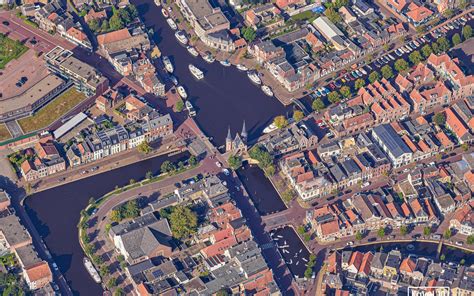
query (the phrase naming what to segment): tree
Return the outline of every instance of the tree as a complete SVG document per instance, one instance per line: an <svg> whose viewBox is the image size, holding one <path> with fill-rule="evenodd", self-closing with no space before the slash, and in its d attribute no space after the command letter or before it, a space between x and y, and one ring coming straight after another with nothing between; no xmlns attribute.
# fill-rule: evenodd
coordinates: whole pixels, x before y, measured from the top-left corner
<svg viewBox="0 0 474 296"><path fill-rule="evenodd" d="M187 238L191 235L195 233L197 229L197 215L188 207L183 206L179 205L174 207L169 217L169 221L171 230L174 237L181 240Z"/></svg>
<svg viewBox="0 0 474 296"><path fill-rule="evenodd" d="M453 10L448 8L449 9L444 10L442 14L443 14L443 16L449 19L450 18L454 15L454 11Z"/></svg>
<svg viewBox="0 0 474 296"><path fill-rule="evenodd" d="M428 44L427 44L422 47L421 52L424 58L426 59L430 56L433 51L430 45Z"/></svg>
<svg viewBox="0 0 474 296"><path fill-rule="evenodd" d="M383 227L379 229L377 233L380 238L383 238L385 235L385 227L384 229Z"/></svg>
<svg viewBox="0 0 474 296"><path fill-rule="evenodd" d="M440 259L440 261L445 261L445 258L446 260L445 254L441 254Z"/></svg>
<svg viewBox="0 0 474 296"><path fill-rule="evenodd" d="M324 13L329 20L335 24L336 24L342 21L342 17L341 16L337 11L332 8L327 8Z"/></svg>
<svg viewBox="0 0 474 296"><path fill-rule="evenodd" d="M228 288L222 288L221 290L217 291L216 296L227 296L231 295L227 289Z"/></svg>
<svg viewBox="0 0 474 296"><path fill-rule="evenodd" d="M474 235L469 235L466 240L466 242L469 246L470 245L474 244Z"/></svg>
<svg viewBox="0 0 474 296"><path fill-rule="evenodd" d="M439 126L444 126L446 122L446 114L445 116L444 112L442 112L435 114L433 117L433 122Z"/></svg>
<svg viewBox="0 0 474 296"><path fill-rule="evenodd" d="M124 209L124 216L127 218L134 218L139 216L140 212L140 211L137 200L135 199L136 200L131 200L126 203Z"/></svg>
<svg viewBox="0 0 474 296"><path fill-rule="evenodd" d="M315 111L320 111L324 109L326 107L323 101L319 98L318 98L314 100L312 104L312 109Z"/></svg>
<svg viewBox="0 0 474 296"><path fill-rule="evenodd" d="M439 45L435 42L431 44L432 50L434 54L439 54L440 52Z"/></svg>
<svg viewBox="0 0 474 296"><path fill-rule="evenodd" d="M88 24L89 28L94 32L98 32L100 29L100 25L98 21L99 20L93 19L88 22Z"/></svg>
<svg viewBox="0 0 474 296"><path fill-rule="evenodd" d="M175 165L169 161L164 161L160 167L160 169L162 173L168 173L172 172L176 170Z"/></svg>
<svg viewBox="0 0 474 296"><path fill-rule="evenodd" d="M354 86L356 90L358 90L363 87L364 87L366 82L365 81L364 79L360 78L355 81L355 85Z"/></svg>
<svg viewBox="0 0 474 296"><path fill-rule="evenodd" d="M197 165L198 162L195 156L190 156L189 160L188 158L188 163L190 166L194 166Z"/></svg>
<svg viewBox="0 0 474 296"><path fill-rule="evenodd" d="M386 79L389 79L393 77L393 72L392 68L388 65L384 65L381 69L382 76Z"/></svg>
<svg viewBox="0 0 474 296"><path fill-rule="evenodd" d="M349 98L351 95L351 90L349 86L342 86L339 91L339 92L342 96L344 98Z"/></svg>
<svg viewBox="0 0 474 296"><path fill-rule="evenodd" d="M408 227L406 225L402 225L400 228L400 231L401 235L405 236L408 232Z"/></svg>
<svg viewBox="0 0 474 296"><path fill-rule="evenodd" d="M403 59L399 59L395 62L394 66L396 71L399 72L403 72L409 68L409 66L407 62Z"/></svg>
<svg viewBox="0 0 474 296"><path fill-rule="evenodd" d="M184 102L180 99L176 102L175 107L177 112L181 112L184 108Z"/></svg>
<svg viewBox="0 0 474 296"><path fill-rule="evenodd" d="M152 147L150 146L149 142L145 140L137 146L137 150L142 153L145 154L147 154L151 152L152 151Z"/></svg>
<svg viewBox="0 0 474 296"><path fill-rule="evenodd" d="M117 279L115 277L111 277L113 278L110 278L107 284L107 287L110 289L117 286Z"/></svg>
<svg viewBox="0 0 474 296"><path fill-rule="evenodd" d="M339 93L335 91L333 91L328 94L328 100L332 103L336 103L340 101L341 99L341 97Z"/></svg>
<svg viewBox="0 0 474 296"><path fill-rule="evenodd" d="M111 221L116 222L120 222L122 220L122 216L120 210L119 210L116 209L111 211L111 218L110 216Z"/></svg>
<svg viewBox="0 0 474 296"><path fill-rule="evenodd" d="M369 82L372 83L373 83L379 80L380 78L380 74L378 72L374 71L369 74Z"/></svg>
<svg viewBox="0 0 474 296"><path fill-rule="evenodd" d="M311 278L313 273L313 269L316 263L316 256L313 254L311 254L309 258L309 260L307 264L307 267L304 274L305 278Z"/></svg>
<svg viewBox="0 0 474 296"><path fill-rule="evenodd" d="M153 175L152 171L147 171L145 175L146 180L147 179L151 179L153 176Z"/></svg>
<svg viewBox="0 0 474 296"><path fill-rule="evenodd" d="M443 235L444 238L446 239L450 239L452 235L452 233L451 229L446 229Z"/></svg>
<svg viewBox="0 0 474 296"><path fill-rule="evenodd" d="M242 163L240 156L236 155L230 155L228 159L228 162L231 169L236 170L241 167Z"/></svg>
<svg viewBox="0 0 474 296"><path fill-rule="evenodd" d="M423 58L419 51L416 50L411 53L410 52L409 58L410 62L414 65L416 65L422 61L423 59Z"/></svg>
<svg viewBox="0 0 474 296"><path fill-rule="evenodd" d="M114 294L112 295L117 296L121 296L123 295L123 291L122 288L118 287L114 292Z"/></svg>
<svg viewBox="0 0 474 296"><path fill-rule="evenodd" d="M302 111L296 110L295 112L294 110L293 117L294 121L297 122L303 119L304 117L304 113Z"/></svg>
<svg viewBox="0 0 474 296"><path fill-rule="evenodd" d="M424 236L428 236L430 235L432 230L431 227L427 226L425 226L423 230L423 232Z"/></svg>
<svg viewBox="0 0 474 296"><path fill-rule="evenodd" d="M438 39L436 43L437 43L439 47L439 51L441 52L445 52L450 48L450 44L448 40L443 36Z"/></svg>
<svg viewBox="0 0 474 296"><path fill-rule="evenodd" d="M285 127L288 126L288 122L285 116L281 115L276 117L275 117L273 122L276 127L280 129Z"/></svg>
<svg viewBox="0 0 474 296"><path fill-rule="evenodd" d="M363 236L361 232L359 231L357 231L355 237L355 239L359 241L362 240Z"/></svg>
<svg viewBox="0 0 474 296"><path fill-rule="evenodd" d="M256 37L256 31L251 27L245 27L243 28L242 29L242 35L245 40L249 43L251 43Z"/></svg>
<svg viewBox="0 0 474 296"><path fill-rule="evenodd" d="M119 30L124 28L125 24L121 17L120 17L119 13L114 13L110 19L109 22L110 29L113 31Z"/></svg>
<svg viewBox="0 0 474 296"><path fill-rule="evenodd" d="M462 35L463 33L464 40L466 40L472 37L472 27L469 25L465 25L462 30Z"/></svg>
<svg viewBox="0 0 474 296"><path fill-rule="evenodd" d="M102 265L99 270L99 273L101 277L104 277L108 275L110 271L109 272L109 267L106 265Z"/></svg>
<svg viewBox="0 0 474 296"><path fill-rule="evenodd" d="M103 20L101 24L101 31L103 32L107 32L109 29L109 24L108 20Z"/></svg>
<svg viewBox="0 0 474 296"><path fill-rule="evenodd" d="M461 144L461 149L465 152L467 152L469 148L469 144L468 143L465 143Z"/></svg>
<svg viewBox="0 0 474 296"><path fill-rule="evenodd" d="M465 258L461 259L459 264L462 266L465 264L465 259L463 259Z"/></svg>
<svg viewBox="0 0 474 296"><path fill-rule="evenodd" d="M455 33L452 37L452 42L453 46L455 46L461 43L462 41L460 36L459 33Z"/></svg>

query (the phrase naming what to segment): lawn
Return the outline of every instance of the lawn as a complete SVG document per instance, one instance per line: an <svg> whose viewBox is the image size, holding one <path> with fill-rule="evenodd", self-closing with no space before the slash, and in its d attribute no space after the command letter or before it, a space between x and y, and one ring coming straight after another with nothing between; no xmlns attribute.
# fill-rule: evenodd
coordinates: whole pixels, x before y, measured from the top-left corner
<svg viewBox="0 0 474 296"><path fill-rule="evenodd" d="M25 133L41 129L46 127L62 116L86 98L85 95L79 92L73 87L60 95L37 112L32 116L28 117L18 120L19 124Z"/></svg>
<svg viewBox="0 0 474 296"><path fill-rule="evenodd" d="M6 125L4 124L0 124L0 141L3 141L8 139L11 138L11 134L10 133L6 127Z"/></svg>
<svg viewBox="0 0 474 296"><path fill-rule="evenodd" d="M19 41L10 39L11 38L6 37L6 35L0 33L0 69L4 69L8 62L9 62L14 59L16 59L26 52L29 49Z"/></svg>

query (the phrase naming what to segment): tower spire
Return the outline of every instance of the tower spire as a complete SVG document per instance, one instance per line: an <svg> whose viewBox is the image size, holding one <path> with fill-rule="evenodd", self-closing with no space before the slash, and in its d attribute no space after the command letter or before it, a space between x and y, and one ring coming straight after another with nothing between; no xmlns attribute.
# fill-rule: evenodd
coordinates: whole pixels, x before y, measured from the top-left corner
<svg viewBox="0 0 474 296"><path fill-rule="evenodd" d="M247 137L246 124L244 119L243 124L242 130L241 134L242 138L246 139Z"/></svg>
<svg viewBox="0 0 474 296"><path fill-rule="evenodd" d="M230 126L228 127L228 131L227 135L226 140L232 140Z"/></svg>

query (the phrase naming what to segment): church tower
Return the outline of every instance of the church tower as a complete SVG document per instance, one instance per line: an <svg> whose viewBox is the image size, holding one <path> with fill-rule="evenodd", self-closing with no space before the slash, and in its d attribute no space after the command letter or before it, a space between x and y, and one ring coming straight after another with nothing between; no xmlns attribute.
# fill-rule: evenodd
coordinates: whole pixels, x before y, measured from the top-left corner
<svg viewBox="0 0 474 296"><path fill-rule="evenodd" d="M246 128L245 119L243 122L242 132L241 133L241 137L244 143L247 143L247 138L248 136Z"/></svg>
<svg viewBox="0 0 474 296"><path fill-rule="evenodd" d="M232 141L233 143L231 135L230 126L228 128L228 133L227 135L225 144L226 148L226 152L232 151Z"/></svg>

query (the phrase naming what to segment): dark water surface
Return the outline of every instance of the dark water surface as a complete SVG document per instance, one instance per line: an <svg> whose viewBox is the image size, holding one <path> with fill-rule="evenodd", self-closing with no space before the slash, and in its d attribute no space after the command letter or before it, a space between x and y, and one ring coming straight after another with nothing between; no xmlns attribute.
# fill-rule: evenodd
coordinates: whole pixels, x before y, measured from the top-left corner
<svg viewBox="0 0 474 296"><path fill-rule="evenodd" d="M304 245L293 228L289 227L284 227L272 231L272 237L273 241L277 244L279 252L284 259L286 264L291 272L295 277L303 278L306 269L306 265L309 260L310 253L309 252Z"/></svg>
<svg viewBox="0 0 474 296"><path fill-rule="evenodd" d="M102 294L102 288L92 280L83 265L82 260L84 255L78 241L78 234L77 225L80 215L80 211L86 207L90 197L97 198L114 189L116 185L121 186L128 184L130 179L141 180L147 171L158 172L162 162L166 160L175 161L188 158L188 152L169 157L165 155L146 160L71 183L35 194L25 200L25 206L26 210L39 233L43 238L59 268L66 278L75 294L93 296Z"/></svg>

